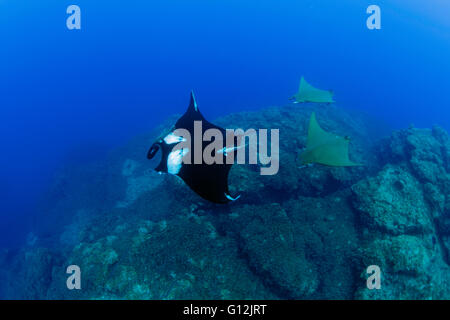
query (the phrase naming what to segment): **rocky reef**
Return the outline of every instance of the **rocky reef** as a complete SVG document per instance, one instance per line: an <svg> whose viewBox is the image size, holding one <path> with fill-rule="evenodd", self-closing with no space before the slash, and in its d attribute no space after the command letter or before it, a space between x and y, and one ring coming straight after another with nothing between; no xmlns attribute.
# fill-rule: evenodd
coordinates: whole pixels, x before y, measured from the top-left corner
<svg viewBox="0 0 450 320"><path fill-rule="evenodd" d="M0 251L1 294L7 298L44 299L448 299L450 276L449 256L450 244L450 138L442 128L424 129L411 128L390 133L373 124L373 120L361 114L340 109L333 105L275 106L261 111L232 114L214 122L226 128L280 128L280 169L277 175L261 176L255 166L234 165L229 178L232 194L240 193L241 199L225 206L205 202L174 176L157 174L152 170L156 162L147 161L145 154L150 144L173 120L115 150L106 161L67 169L60 172L42 202L34 234L20 251ZM328 131L351 137L350 158L366 165L352 168L334 168L317 165L300 169L297 163L298 152L305 146L308 121L314 110L322 127ZM82 290L68 290L66 268L73 264L80 266L82 277ZM381 269L381 289L368 289L366 268L375 264Z"/></svg>
<svg viewBox="0 0 450 320"><path fill-rule="evenodd" d="M450 299L449 285L450 277L448 254L449 247L447 226L449 221L450 179L448 163L450 159L450 141L447 133L439 127L435 127L431 130L411 128L394 132L391 136L380 143L379 148L380 162L385 165L376 175L365 179L352 186L354 208L358 214L358 220L363 228L361 242L363 264L378 264L384 272L383 290L368 290L360 286L355 297L367 299L375 298L382 299Z"/></svg>

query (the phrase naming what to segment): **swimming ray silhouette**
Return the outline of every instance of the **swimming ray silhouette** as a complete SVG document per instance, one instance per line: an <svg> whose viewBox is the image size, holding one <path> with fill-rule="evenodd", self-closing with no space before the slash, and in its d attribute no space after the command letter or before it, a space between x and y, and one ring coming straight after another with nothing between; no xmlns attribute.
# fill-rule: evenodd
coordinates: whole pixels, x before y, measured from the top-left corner
<svg viewBox="0 0 450 320"><path fill-rule="evenodd" d="M317 121L315 113L313 112L310 119L306 148L299 156L300 164L305 165L315 163L331 166L359 166L362 165L354 162L349 159L349 145L350 139L347 137L343 137L327 132L320 127Z"/></svg>
<svg viewBox="0 0 450 320"><path fill-rule="evenodd" d="M333 96L333 92L330 90L323 90L316 88L311 85L302 77L300 83L298 91L295 95L290 98L290 100L294 100L294 103L312 102L319 103L334 103Z"/></svg>

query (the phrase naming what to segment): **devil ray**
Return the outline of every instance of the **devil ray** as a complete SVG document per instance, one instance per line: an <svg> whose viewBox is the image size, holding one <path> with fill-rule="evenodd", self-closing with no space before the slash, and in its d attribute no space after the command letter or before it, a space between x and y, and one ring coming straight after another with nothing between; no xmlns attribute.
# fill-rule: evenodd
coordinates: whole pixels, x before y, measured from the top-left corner
<svg viewBox="0 0 450 320"><path fill-rule="evenodd" d="M184 115L179 119L169 133L162 138L157 140L150 148L147 155L147 159L151 159L161 150L162 154L161 161L155 169L158 172L162 172L172 174L179 177L194 191L203 198L209 201L217 203L225 203L236 200L239 197L232 197L229 192L228 187L228 175L232 165L227 163L226 158L230 156L230 152L225 152L219 153L223 160L219 163L207 164L203 162L200 164L194 164L192 151L200 148L194 144L201 143L202 155L207 143L191 138L192 150L186 148L180 149L174 149L178 142L182 142L182 138L174 133L177 129L184 129L188 131L191 137L194 137L194 122L201 121L202 125L201 133L202 137L205 131L209 129L216 129L220 131L225 138L227 132L223 129L207 121L200 112L193 92L191 92L190 103L188 108ZM191 157L190 163L185 163L180 160L184 157Z"/></svg>

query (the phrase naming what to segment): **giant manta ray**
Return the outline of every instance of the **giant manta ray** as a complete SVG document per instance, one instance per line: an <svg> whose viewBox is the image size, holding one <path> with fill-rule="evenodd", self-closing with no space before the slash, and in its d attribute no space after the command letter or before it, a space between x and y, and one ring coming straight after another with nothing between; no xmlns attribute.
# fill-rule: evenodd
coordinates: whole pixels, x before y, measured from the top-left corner
<svg viewBox="0 0 450 320"><path fill-rule="evenodd" d="M207 121L200 112L193 92L191 92L190 103L188 108L184 115L178 119L176 123L169 133L155 142L148 151L147 158L152 159L161 149L162 153L161 161L155 169L157 172L173 174L179 177L194 191L203 198L209 201L217 203L225 203L236 200L240 197L231 197L228 188L228 174L233 164L228 164L226 160L236 149L228 150L225 147L218 157L222 157L221 162L207 164L203 162L200 164L195 164L192 158L193 150L201 150L202 155L206 145L201 138L201 142L194 138L194 122L201 121L201 132L195 132L203 137L204 132L209 129L216 129L220 131L223 137L227 136L225 130ZM177 144L186 140L174 132L178 129L182 129L187 130L192 138L192 149L186 148L174 148ZM191 162L182 161L184 157L190 157ZM195 145L200 142L201 145Z"/></svg>

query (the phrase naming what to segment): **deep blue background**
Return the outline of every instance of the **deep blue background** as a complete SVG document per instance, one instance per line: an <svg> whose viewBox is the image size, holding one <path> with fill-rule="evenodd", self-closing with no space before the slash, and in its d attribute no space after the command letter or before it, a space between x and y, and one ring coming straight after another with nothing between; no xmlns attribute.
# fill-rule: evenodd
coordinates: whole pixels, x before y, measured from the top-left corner
<svg viewBox="0 0 450 320"><path fill-rule="evenodd" d="M87 161L103 157L108 150L123 143L132 136L150 129L171 114L183 112L187 105L189 91L194 88L202 112L210 119L232 112L285 104L288 97L295 92L301 75L318 87L334 89L339 106L367 111L396 127L403 127L413 123L417 126L427 127L437 123L450 130L450 98L448 94L450 69L450 5L443 0L420 1L282 0L198 0L122 1L0 0L0 194L2 199L0 213L0 246L12 247L20 243L28 229L26 217L34 214L33 206L56 169L68 162ZM375 3L382 8L382 31L369 31L366 27L366 7ZM69 31L66 27L66 8L71 4L80 5L82 12L82 31Z"/></svg>

